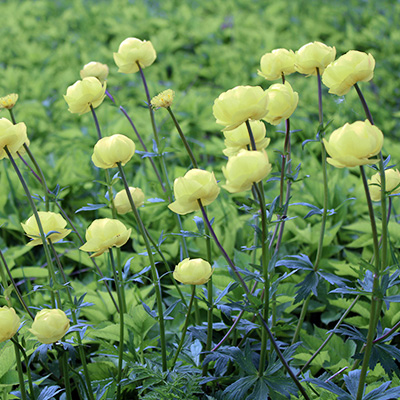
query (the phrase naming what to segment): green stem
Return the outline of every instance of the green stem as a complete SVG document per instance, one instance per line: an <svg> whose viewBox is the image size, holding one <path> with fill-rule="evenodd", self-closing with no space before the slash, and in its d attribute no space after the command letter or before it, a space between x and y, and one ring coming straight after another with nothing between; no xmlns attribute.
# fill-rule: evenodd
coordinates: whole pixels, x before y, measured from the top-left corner
<svg viewBox="0 0 400 400"><path fill-rule="evenodd" d="M14 344L17 343L18 347L22 354L23 355L26 366L27 374L28 378L28 382L30 394L30 399L32 400L36 400L36 398L34 390L32 377L30 368L29 367L29 360L25 350L18 342L19 341L14 341Z"/></svg>
<svg viewBox="0 0 400 400"><path fill-rule="evenodd" d="M22 366L21 359L19 351L19 347L17 343L16 344L16 339L12 338L12 341L14 345L15 354L17 367L19 382L21 397L22 400L27 400L27 396L26 392L25 383L24 379Z"/></svg>
<svg viewBox="0 0 400 400"><path fill-rule="evenodd" d="M59 350L61 353L62 370L62 374L64 378L65 387L66 395L67 400L72 400L71 385L70 386L69 374L69 370L67 357L67 353L64 349L62 345L59 345Z"/></svg>
<svg viewBox="0 0 400 400"><path fill-rule="evenodd" d="M291 343L292 345L297 342L301 329L303 323L305 318L310 300L312 296L312 294L309 294L305 301L303 303L301 312L299 318L298 323L296 327L295 333L294 335Z"/></svg>

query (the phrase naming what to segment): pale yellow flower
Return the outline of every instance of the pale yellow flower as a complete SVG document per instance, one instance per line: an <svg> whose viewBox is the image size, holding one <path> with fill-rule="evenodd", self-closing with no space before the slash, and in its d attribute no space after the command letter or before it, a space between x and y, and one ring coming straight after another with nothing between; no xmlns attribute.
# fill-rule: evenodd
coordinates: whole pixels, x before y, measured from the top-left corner
<svg viewBox="0 0 400 400"><path fill-rule="evenodd" d="M25 124L21 122L14 125L12 122L5 118L0 118L0 159L7 157L5 149L6 145L13 158L17 157L17 152L22 155L25 151L23 146L25 142L29 146L29 140L28 140L26 131L27 129Z"/></svg>
<svg viewBox="0 0 400 400"><path fill-rule="evenodd" d="M86 64L80 72L81 79L83 79L89 77L93 77L97 78L103 85L104 82L107 78L109 73L109 69L107 65L99 62L88 62L90 63Z"/></svg>
<svg viewBox="0 0 400 400"><path fill-rule="evenodd" d="M174 91L170 89L168 89L155 96L151 101L151 106L154 108L167 108L171 106L173 102L174 96Z"/></svg>
<svg viewBox="0 0 400 400"><path fill-rule="evenodd" d="M20 319L13 308L10 308L6 306L0 307L0 343L10 339L16 334L19 328L20 324Z"/></svg>
<svg viewBox="0 0 400 400"><path fill-rule="evenodd" d="M385 172L385 191L390 194L396 194L400 193L400 172L396 169L386 169ZM381 201L381 179L379 171L378 173L374 174L368 182L370 193L371 199L374 201Z"/></svg>
<svg viewBox="0 0 400 400"><path fill-rule="evenodd" d="M193 285L198 285L205 284L210 278L213 272L211 265L206 261L200 258L194 259L186 258L178 264L175 268L173 273L173 277L178 281L184 284Z"/></svg>
<svg viewBox="0 0 400 400"><path fill-rule="evenodd" d="M122 190L115 195L114 201L114 205L116 209L118 214L125 214L132 210L132 208L127 195L126 190ZM140 188L129 187L130 193L136 209L144 204L145 196L143 192Z"/></svg>
<svg viewBox="0 0 400 400"><path fill-rule="evenodd" d="M275 84L269 87L266 91L269 98L269 102L267 107L268 113L264 119L269 123L273 125L278 125L281 121L289 118L295 110L297 106L298 102L298 93L294 92L290 84L286 80L285 84Z"/></svg>
<svg viewBox="0 0 400 400"><path fill-rule="evenodd" d="M70 326L70 322L66 315L62 310L58 309L44 309L37 313L31 327L30 332L34 334L41 343L48 344L54 343L60 340L64 337L68 330Z"/></svg>
<svg viewBox="0 0 400 400"><path fill-rule="evenodd" d="M5 108L6 109L12 109L15 105L18 99L18 94L14 93L12 93L0 98L0 110Z"/></svg>
<svg viewBox="0 0 400 400"><path fill-rule="evenodd" d="M313 42L305 45L300 48L295 54L295 67L298 72L302 74L311 75L317 75L317 68L319 69L319 73L322 74L327 66L334 61L336 55L336 51L335 47L330 47L320 42Z"/></svg>
<svg viewBox="0 0 400 400"><path fill-rule="evenodd" d="M295 55L293 51L282 48L278 49L272 50L272 52L264 54L261 59L260 64L260 69L258 72L258 74L268 80L273 80L280 79L284 73L285 76L295 72L294 61L295 63Z"/></svg>

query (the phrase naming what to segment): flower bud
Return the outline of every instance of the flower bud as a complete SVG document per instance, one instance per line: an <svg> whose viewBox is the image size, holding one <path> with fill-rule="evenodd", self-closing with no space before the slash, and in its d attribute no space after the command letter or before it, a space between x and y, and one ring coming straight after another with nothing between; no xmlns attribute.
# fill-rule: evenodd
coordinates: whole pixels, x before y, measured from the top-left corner
<svg viewBox="0 0 400 400"><path fill-rule="evenodd" d="M138 63L142 69L151 65L155 61L156 57L156 53L154 47L150 41L143 41L139 39L135 38L126 38L120 45L117 53L114 53L114 60L116 64L119 68L118 72L125 73L134 73L139 71Z"/></svg>
<svg viewBox="0 0 400 400"><path fill-rule="evenodd" d="M383 144L383 134L378 128L367 121L358 121L352 124L347 123L343 126L332 133L328 141L323 139L326 150L331 158L327 158L327 162L338 168L359 166L378 162L378 159L368 159L380 152Z"/></svg>
<svg viewBox="0 0 400 400"><path fill-rule="evenodd" d="M397 170L391 169L386 169L385 172L385 191L390 194L396 194L400 193L400 172L396 169ZM381 177L379 172L374 174L368 182L370 194L372 201L381 201Z"/></svg>
<svg viewBox="0 0 400 400"><path fill-rule="evenodd" d="M174 189L175 201L168 206L170 210L178 214L183 215L200 209L198 202L200 199L204 207L205 206L211 204L217 197L220 191L213 173L198 169L192 169L186 173L184 177L177 178L174 182Z"/></svg>
<svg viewBox="0 0 400 400"><path fill-rule="evenodd" d="M83 79L89 77L93 77L97 78L103 85L104 82L107 78L109 73L109 69L107 65L97 62L88 62L90 63L86 64L80 72L81 79Z"/></svg>
<svg viewBox="0 0 400 400"><path fill-rule="evenodd" d="M80 250L94 253L89 257L96 257L107 251L112 247L121 247L127 242L130 236L131 229L127 229L123 223L114 219L105 218L103 219L98 219L93 221L91 225L87 228L85 237L86 239L86 243L80 247Z"/></svg>
<svg viewBox="0 0 400 400"><path fill-rule="evenodd" d="M155 96L151 101L151 106L154 108L167 108L171 106L173 102L174 96L174 91L170 89L168 89Z"/></svg>
<svg viewBox="0 0 400 400"><path fill-rule="evenodd" d="M57 213L51 212L46 212L38 211L39 218L43 229L44 235L45 233L48 242L50 239L52 243L56 243L68 235L72 231L69 229L64 229L67 223L61 215ZM21 223L22 227L25 231L26 235L32 239L27 245L30 246L42 245L43 243L41 238L39 228L36 219L33 214L25 223Z"/></svg>
<svg viewBox="0 0 400 400"><path fill-rule="evenodd" d="M44 309L37 313L31 327L32 328L28 330L37 337L38 341L45 344L49 344L54 343L60 340L64 337L68 330L70 326L70 322L66 315L62 310L58 309Z"/></svg>
<svg viewBox="0 0 400 400"><path fill-rule="evenodd" d="M375 61L372 55L357 51L352 50L339 58L335 61L328 65L322 76L322 81L329 89L329 93L335 94L339 96L346 95L354 84L360 81L366 82L372 79L375 65Z"/></svg>
<svg viewBox="0 0 400 400"><path fill-rule="evenodd" d="M68 87L67 92L64 98L68 105L70 113L77 113L81 115L90 111L90 105L94 108L98 107L104 101L106 86L106 81L103 85L96 77L87 77L79 80L72 85Z"/></svg>
<svg viewBox="0 0 400 400"><path fill-rule="evenodd" d="M336 55L336 51L335 47L330 47L320 42L313 42L305 45L300 48L295 54L295 67L298 72L302 74L311 75L317 75L317 68L319 69L319 73L322 74L326 67L334 60Z"/></svg>
<svg viewBox="0 0 400 400"><path fill-rule="evenodd" d="M290 117L296 108L298 103L298 93L293 91L291 85L287 82L284 84L275 84L269 87L266 91L268 93L269 101L267 108L268 113L264 119L269 123L273 125L278 125L282 120L282 119L286 120Z"/></svg>
<svg viewBox="0 0 400 400"><path fill-rule="evenodd" d="M20 325L20 319L13 308L10 308L6 306L0 307L0 343L12 338L18 330Z"/></svg>
<svg viewBox="0 0 400 400"><path fill-rule="evenodd" d="M186 258L177 265L173 273L173 277L178 281L184 284L194 285L198 285L205 284L210 278L213 272L213 270L208 262L200 258L194 259Z"/></svg>
<svg viewBox="0 0 400 400"><path fill-rule="evenodd" d="M5 108L6 109L12 109L15 105L18 99L18 94L14 93L12 93L0 98L0 110Z"/></svg>
<svg viewBox="0 0 400 400"><path fill-rule="evenodd" d="M226 183L223 187L231 193L235 193L250 190L253 184L259 182L269 174L272 168L267 155L266 151L255 151L241 150L237 155L229 158L226 167L221 168L226 179Z"/></svg>
<svg viewBox="0 0 400 400"><path fill-rule="evenodd" d="M135 145L133 141L126 136L119 134L114 134L114 135L100 139L94 147L92 158L93 163L99 168L107 169L117 167L117 163L120 162L123 166L129 161L135 152Z"/></svg>
<svg viewBox="0 0 400 400"><path fill-rule="evenodd" d="M26 125L22 122L15 125L12 122L5 118L0 118L0 159L7 157L5 149L6 145L13 158L17 157L17 152L21 153L21 155L25 151L23 147L24 143L29 144L26 131Z"/></svg>
<svg viewBox="0 0 400 400"><path fill-rule="evenodd" d="M262 56L260 63L260 69L262 69L258 71L258 74L268 80L273 80L280 79L284 75L288 75L295 72L294 62L295 60L295 55L293 51L282 48L273 50L271 53L267 53Z"/></svg>
<svg viewBox="0 0 400 400"><path fill-rule="evenodd" d="M126 190L122 190L115 195L114 201L114 205L116 209L118 214L125 214L132 210L132 208L127 195ZM143 191L139 188L129 187L130 193L136 209L144 204L145 197Z"/></svg>
<svg viewBox="0 0 400 400"><path fill-rule="evenodd" d="M249 119L258 120L264 117L267 113L268 96L262 88L258 86L238 86L221 94L214 102L213 109L213 113L217 123L225 126L224 131L228 131L234 129Z"/></svg>

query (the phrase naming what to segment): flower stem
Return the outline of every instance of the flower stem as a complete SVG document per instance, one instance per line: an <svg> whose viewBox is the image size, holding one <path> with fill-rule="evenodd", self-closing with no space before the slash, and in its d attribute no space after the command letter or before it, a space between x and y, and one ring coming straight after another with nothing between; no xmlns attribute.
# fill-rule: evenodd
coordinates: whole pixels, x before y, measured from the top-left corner
<svg viewBox="0 0 400 400"><path fill-rule="evenodd" d="M93 117L95 124L97 134L98 138L99 141L102 137L101 131L98 119L95 111L92 105L90 105L90 107Z"/></svg>
<svg viewBox="0 0 400 400"><path fill-rule="evenodd" d="M59 349L61 353L61 356L62 374L64 378L65 387L66 397L67 400L72 400L71 385L70 386L69 374L69 370L67 357L67 353L64 349L62 345L61 344Z"/></svg>
<svg viewBox="0 0 400 400"><path fill-rule="evenodd" d="M21 397L22 400L27 400L27 395L25 385L21 360L18 343L16 339L13 338L11 339L14 345L14 348L16 360L18 375L20 389Z"/></svg>

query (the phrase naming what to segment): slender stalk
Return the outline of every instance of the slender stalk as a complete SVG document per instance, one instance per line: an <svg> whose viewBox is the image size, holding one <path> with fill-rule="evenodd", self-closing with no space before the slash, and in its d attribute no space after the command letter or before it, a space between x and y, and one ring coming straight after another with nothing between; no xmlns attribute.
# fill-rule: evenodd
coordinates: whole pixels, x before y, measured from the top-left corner
<svg viewBox="0 0 400 400"><path fill-rule="evenodd" d="M18 342L18 340L14 340L14 338L10 339L16 344L17 344L19 349L23 356L25 362L27 375L28 377L28 381L30 396L30 400L36 400L36 398L34 390L32 377L30 368L29 367L29 360L25 350Z"/></svg>
<svg viewBox="0 0 400 400"><path fill-rule="evenodd" d="M98 119L96 114L92 105L90 105L90 107L94 121L96 128L97 136L99 141L102 137L101 131Z"/></svg>
<svg viewBox="0 0 400 400"><path fill-rule="evenodd" d="M59 349L61 353L62 374L64 378L65 387L66 397L67 400L73 400L72 395L70 382L69 377L69 370L67 357L67 353L64 349L62 345L61 345Z"/></svg>
<svg viewBox="0 0 400 400"><path fill-rule="evenodd" d="M17 340L13 338L12 341L14 345L14 348L16 360L18 375L20 389L21 397L22 400L27 400L27 396L24 379L22 366L21 359L19 351L19 347L17 343Z"/></svg>

